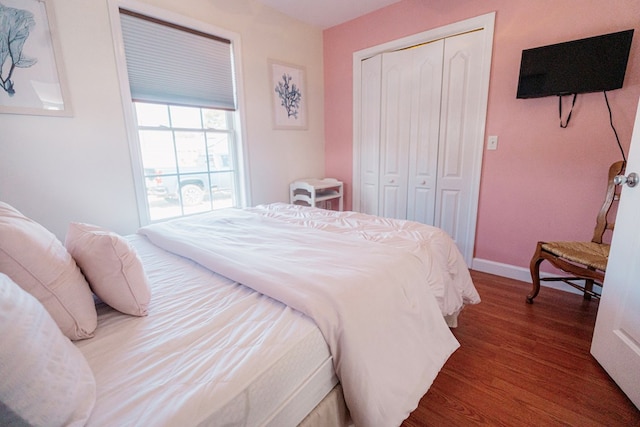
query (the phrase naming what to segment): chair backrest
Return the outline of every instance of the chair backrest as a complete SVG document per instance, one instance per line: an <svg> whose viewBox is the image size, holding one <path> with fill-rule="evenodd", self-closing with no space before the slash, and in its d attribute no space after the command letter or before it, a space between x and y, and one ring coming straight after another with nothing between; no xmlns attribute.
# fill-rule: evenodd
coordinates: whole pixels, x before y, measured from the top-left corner
<svg viewBox="0 0 640 427"><path fill-rule="evenodd" d="M609 220L609 214L615 201L616 205L620 197L621 186L615 185L614 180L615 176L624 174L626 163L623 161L617 161L611 165L609 169L607 190L605 199L597 217L595 230L593 235L592 242L598 243L602 243L604 234L608 230L614 230L615 219Z"/></svg>

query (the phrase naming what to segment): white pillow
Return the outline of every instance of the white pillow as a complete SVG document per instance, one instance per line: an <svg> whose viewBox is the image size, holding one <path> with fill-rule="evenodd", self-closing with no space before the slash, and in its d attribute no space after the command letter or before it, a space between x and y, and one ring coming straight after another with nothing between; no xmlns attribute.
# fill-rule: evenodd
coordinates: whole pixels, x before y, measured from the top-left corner
<svg viewBox="0 0 640 427"><path fill-rule="evenodd" d="M38 300L12 281L8 276L0 273L0 395L0 420L11 420L17 425L49 426L84 425L89 417L94 406L96 398L96 386L93 374L84 356L68 338L64 336L50 315Z"/></svg>
<svg viewBox="0 0 640 427"><path fill-rule="evenodd" d="M141 262L135 251L123 237L97 226L79 223L71 223L65 241L65 246L76 262L86 277L93 292L104 302L122 313L139 316L145 316L151 296L150 287Z"/></svg>
<svg viewBox="0 0 640 427"><path fill-rule="evenodd" d="M21 287L39 300L44 306L67 337L74 340L92 337L97 324L97 315L92 293L87 282L71 256L56 236L36 222L26 217L8 204L0 202L0 271L8 276Z"/></svg>

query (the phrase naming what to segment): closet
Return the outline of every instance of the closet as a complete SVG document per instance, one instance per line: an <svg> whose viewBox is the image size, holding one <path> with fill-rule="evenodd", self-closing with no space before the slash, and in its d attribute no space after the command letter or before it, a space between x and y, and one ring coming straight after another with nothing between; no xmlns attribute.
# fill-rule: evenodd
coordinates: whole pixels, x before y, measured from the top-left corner
<svg viewBox="0 0 640 427"><path fill-rule="evenodd" d="M354 196L354 210L394 218L413 220L440 227L450 234L470 265L475 233L480 160L482 155L486 109L485 61L490 61L490 47L487 53L485 30L480 29L403 48L383 52L361 60L360 86L359 139L354 157L359 176L354 176L354 186L358 186L358 201Z"/></svg>

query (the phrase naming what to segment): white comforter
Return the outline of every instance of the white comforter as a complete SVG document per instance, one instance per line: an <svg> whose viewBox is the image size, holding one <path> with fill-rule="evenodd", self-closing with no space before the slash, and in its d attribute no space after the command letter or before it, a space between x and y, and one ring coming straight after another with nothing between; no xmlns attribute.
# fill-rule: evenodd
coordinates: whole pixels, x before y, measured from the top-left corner
<svg viewBox="0 0 640 427"><path fill-rule="evenodd" d="M449 235L439 228L412 221L393 219L353 212L341 212L281 203L260 205L246 210L290 223L336 233L343 234L408 250L417 256L431 269L432 264L437 264L437 271L432 272L432 279L429 284L437 300L443 316L450 322L450 326L455 326L457 315L466 304L476 304L480 302L480 297L471 279L468 268L461 254ZM436 277L436 273L441 273L442 277Z"/></svg>
<svg viewBox="0 0 640 427"><path fill-rule="evenodd" d="M341 236L311 227L303 228L298 224L266 215L265 212L232 209L175 220L142 228L140 232L157 245L167 250L192 259L208 268L280 301L306 314L314 320L322 332L332 352L336 372L342 383L347 402L356 426L398 426L416 406L449 356L459 345L446 325L432 290L432 285L450 276L448 263L437 262L438 256L419 257L406 250L346 234Z"/></svg>

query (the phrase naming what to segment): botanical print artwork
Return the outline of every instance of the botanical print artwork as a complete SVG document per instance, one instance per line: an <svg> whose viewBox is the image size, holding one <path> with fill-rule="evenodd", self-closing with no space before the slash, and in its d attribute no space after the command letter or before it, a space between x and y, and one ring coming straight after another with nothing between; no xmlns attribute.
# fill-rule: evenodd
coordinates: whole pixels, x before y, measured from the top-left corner
<svg viewBox="0 0 640 427"><path fill-rule="evenodd" d="M272 95L273 123L275 129L286 129L303 130L307 129L307 113L306 113L308 98L305 88L305 68L302 66L291 65L270 60L270 90Z"/></svg>
<svg viewBox="0 0 640 427"><path fill-rule="evenodd" d="M298 114L302 95L300 90L295 83L292 83L292 76L286 73L282 74L282 81L279 81L275 88L275 91L278 95L281 102L281 106L285 109L288 117L292 117L298 120Z"/></svg>
<svg viewBox="0 0 640 427"><path fill-rule="evenodd" d="M64 69L59 46L56 36L55 14L53 4L55 0L0 0L0 113L63 116L71 116L69 97L64 79Z"/></svg>
<svg viewBox="0 0 640 427"><path fill-rule="evenodd" d="M24 45L29 37L31 29L36 25L33 14L29 11L5 6L0 2L0 85L5 92L11 97L15 95L16 91L12 77L20 68L27 68L32 66L37 62L37 58L33 58L26 55L23 51Z"/></svg>

